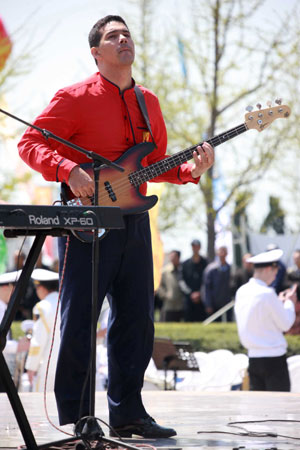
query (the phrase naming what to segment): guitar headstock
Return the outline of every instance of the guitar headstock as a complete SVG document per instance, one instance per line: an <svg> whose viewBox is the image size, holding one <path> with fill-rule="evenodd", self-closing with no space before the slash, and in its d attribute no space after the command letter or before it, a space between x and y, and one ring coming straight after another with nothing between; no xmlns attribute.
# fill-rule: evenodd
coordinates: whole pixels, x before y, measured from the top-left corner
<svg viewBox="0 0 300 450"><path fill-rule="evenodd" d="M266 128L275 120L279 118L288 118L291 112L289 107L285 105L280 104L272 107L271 106L265 109L261 109L261 105L258 104L257 106L259 109L255 111L250 112L245 115L245 124L248 129L255 129L261 132ZM267 104L270 105L270 103Z"/></svg>

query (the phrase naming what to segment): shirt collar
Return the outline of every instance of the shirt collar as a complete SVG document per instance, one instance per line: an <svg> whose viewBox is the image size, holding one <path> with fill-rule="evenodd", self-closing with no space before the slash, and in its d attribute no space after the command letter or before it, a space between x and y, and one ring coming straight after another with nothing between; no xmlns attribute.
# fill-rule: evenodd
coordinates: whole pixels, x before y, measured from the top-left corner
<svg viewBox="0 0 300 450"><path fill-rule="evenodd" d="M249 282L252 284L258 284L263 286L267 286L267 284L262 280L257 278L251 277L253 278L250 278Z"/></svg>
<svg viewBox="0 0 300 450"><path fill-rule="evenodd" d="M121 94L120 88L115 84L106 78L99 72L97 72L97 74L99 77L99 82L100 86L104 88L106 91L106 89L118 94ZM124 91L125 92L133 89L135 85L135 81L132 77L132 86Z"/></svg>

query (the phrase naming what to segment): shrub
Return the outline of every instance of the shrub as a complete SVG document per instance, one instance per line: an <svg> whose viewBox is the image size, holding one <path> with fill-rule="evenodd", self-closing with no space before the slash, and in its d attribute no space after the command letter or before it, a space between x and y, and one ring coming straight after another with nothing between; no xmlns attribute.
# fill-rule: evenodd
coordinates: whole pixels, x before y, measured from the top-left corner
<svg viewBox="0 0 300 450"><path fill-rule="evenodd" d="M209 352L220 348L229 350L235 353L246 353L239 340L236 323L214 323L207 325L200 323L175 323L155 322L155 337L160 338L168 338L174 341L189 342L195 351L200 351ZM300 354L300 335L286 335L288 346L287 352L288 356ZM14 340L24 335L21 329L20 322L15 321L12 325L12 334Z"/></svg>
<svg viewBox="0 0 300 450"><path fill-rule="evenodd" d="M209 352L220 348L229 350L235 353L246 353L246 349L243 348L239 340L236 323L213 323L208 325L204 325L201 323L171 323L155 322L155 337L172 339L174 341L185 341L190 343L195 351L200 351ZM288 344L288 356L296 354L300 354L300 335L286 336Z"/></svg>

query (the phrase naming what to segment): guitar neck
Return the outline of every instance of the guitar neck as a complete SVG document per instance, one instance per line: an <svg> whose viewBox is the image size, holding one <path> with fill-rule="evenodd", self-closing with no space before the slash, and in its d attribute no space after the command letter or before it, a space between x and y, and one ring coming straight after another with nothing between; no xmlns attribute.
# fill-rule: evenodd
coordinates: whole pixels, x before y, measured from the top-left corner
<svg viewBox="0 0 300 450"><path fill-rule="evenodd" d="M131 178L135 185L139 185L152 179L186 162L192 158L193 154L197 147L203 143L190 147L175 154L163 160L157 162L136 172L131 174ZM242 124L238 126L220 134L206 141L210 144L215 147L239 135L248 130L245 124Z"/></svg>

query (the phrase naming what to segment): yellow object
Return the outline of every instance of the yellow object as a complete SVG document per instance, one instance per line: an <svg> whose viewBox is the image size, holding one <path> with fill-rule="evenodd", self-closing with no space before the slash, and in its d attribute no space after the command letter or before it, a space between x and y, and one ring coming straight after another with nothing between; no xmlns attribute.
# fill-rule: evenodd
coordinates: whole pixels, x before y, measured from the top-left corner
<svg viewBox="0 0 300 450"><path fill-rule="evenodd" d="M156 290L160 283L161 276L161 272L164 260L164 252L162 240L161 240L158 226L159 200L156 205L149 211L150 223L152 238L153 264L154 262L154 289ZM147 195L157 195L160 199L164 187L163 183L149 183L147 190Z"/></svg>

